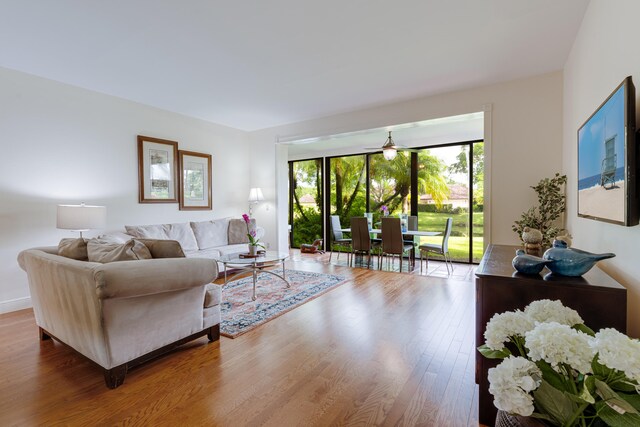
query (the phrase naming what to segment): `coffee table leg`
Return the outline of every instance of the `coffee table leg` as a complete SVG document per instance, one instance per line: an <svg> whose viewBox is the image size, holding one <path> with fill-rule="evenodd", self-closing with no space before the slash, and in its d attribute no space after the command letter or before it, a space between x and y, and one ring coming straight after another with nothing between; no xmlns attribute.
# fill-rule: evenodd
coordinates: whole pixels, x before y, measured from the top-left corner
<svg viewBox="0 0 640 427"><path fill-rule="evenodd" d="M287 286L287 288L289 288L291 287L290 283L286 280L285 266L285 263L284 260L282 264L283 268L283 275L282 277L285 282L286 282Z"/></svg>
<svg viewBox="0 0 640 427"><path fill-rule="evenodd" d="M256 288L257 274L256 269L253 269L253 273L252 271L253 277L253 295L252 300L254 301L257 299L256 294Z"/></svg>

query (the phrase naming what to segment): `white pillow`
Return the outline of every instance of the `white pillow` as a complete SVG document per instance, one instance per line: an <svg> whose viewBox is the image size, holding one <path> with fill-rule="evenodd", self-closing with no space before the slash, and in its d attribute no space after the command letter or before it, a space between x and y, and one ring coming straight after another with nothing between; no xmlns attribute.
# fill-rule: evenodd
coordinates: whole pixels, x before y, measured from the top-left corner
<svg viewBox="0 0 640 427"><path fill-rule="evenodd" d="M112 243L125 243L132 239L133 237L132 235L126 234L122 232L115 231L113 232L109 232L99 236L98 238L102 240L111 242Z"/></svg>
<svg viewBox="0 0 640 427"><path fill-rule="evenodd" d="M190 224L197 241L198 246L201 250L228 245L228 227L230 218L224 218L211 221L195 222L191 222Z"/></svg>
<svg viewBox="0 0 640 427"><path fill-rule="evenodd" d="M163 225L166 234L166 238L170 240L175 240L179 242L184 252L196 251L199 249L198 242L197 242L192 229L188 223L179 223L177 224L167 224Z"/></svg>
<svg viewBox="0 0 640 427"><path fill-rule="evenodd" d="M179 223L177 224L164 224L137 226L125 226L127 233L139 238L167 240L174 240L178 241L185 252L194 251L198 251L198 243L191 228L188 223Z"/></svg>

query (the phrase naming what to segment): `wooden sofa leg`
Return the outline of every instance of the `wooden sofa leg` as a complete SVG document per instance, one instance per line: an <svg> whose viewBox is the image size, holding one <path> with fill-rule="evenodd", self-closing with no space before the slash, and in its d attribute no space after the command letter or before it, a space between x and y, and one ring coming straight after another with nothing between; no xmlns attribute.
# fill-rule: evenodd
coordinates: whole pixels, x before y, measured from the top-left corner
<svg viewBox="0 0 640 427"><path fill-rule="evenodd" d="M110 389L114 389L123 384L127 371L127 364L123 364L115 367L111 369L104 369L104 377L106 386Z"/></svg>
<svg viewBox="0 0 640 427"><path fill-rule="evenodd" d="M50 340L53 338L43 329L44 328L39 327L39 337L41 341Z"/></svg>
<svg viewBox="0 0 640 427"><path fill-rule="evenodd" d="M213 342L219 340L220 336L220 323L209 328L207 334L209 341L209 342Z"/></svg>

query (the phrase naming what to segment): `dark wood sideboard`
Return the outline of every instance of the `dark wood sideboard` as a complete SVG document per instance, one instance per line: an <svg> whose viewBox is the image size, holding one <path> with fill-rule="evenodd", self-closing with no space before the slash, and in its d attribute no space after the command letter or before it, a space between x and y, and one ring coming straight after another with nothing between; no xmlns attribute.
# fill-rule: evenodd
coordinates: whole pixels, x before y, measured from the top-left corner
<svg viewBox="0 0 640 427"><path fill-rule="evenodd" d="M576 310L584 320L586 325L596 331L605 327L612 327L626 334L627 295L626 289L596 266L582 277L569 277L552 275L546 268L538 275L530 276L517 273L511 263L519 246L490 245L476 271L476 346L484 345L484 335L486 324L494 314L523 308L530 302L541 299L560 299L563 304ZM493 399L488 390L489 386L487 375L489 369L497 365L499 361L486 359L476 351L476 382L479 386L479 422L490 426L494 425L496 414Z"/></svg>

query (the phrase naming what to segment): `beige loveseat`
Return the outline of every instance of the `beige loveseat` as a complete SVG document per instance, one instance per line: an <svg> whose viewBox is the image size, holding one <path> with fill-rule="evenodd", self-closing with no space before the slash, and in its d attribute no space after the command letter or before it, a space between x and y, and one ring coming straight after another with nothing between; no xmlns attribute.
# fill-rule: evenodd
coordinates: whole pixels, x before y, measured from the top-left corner
<svg viewBox="0 0 640 427"><path fill-rule="evenodd" d="M186 342L207 334L210 341L219 340L220 308L220 286L211 283L217 276L217 264L206 259L190 258L171 258L113 262L105 264L71 259L57 255L58 247L27 249L19 254L18 261L27 274L35 316L42 340L53 338L66 344L104 368L105 383L111 389L122 384L128 369Z"/></svg>

